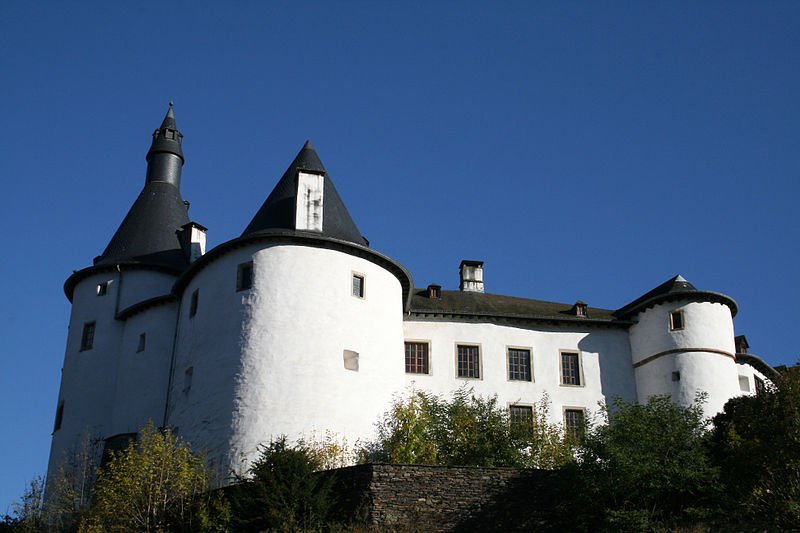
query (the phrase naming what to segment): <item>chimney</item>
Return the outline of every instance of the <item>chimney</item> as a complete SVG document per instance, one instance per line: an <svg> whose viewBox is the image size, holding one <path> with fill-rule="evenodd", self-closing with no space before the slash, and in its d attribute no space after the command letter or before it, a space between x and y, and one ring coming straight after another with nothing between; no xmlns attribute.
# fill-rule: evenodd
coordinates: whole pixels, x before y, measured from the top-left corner
<svg viewBox="0 0 800 533"><path fill-rule="evenodd" d="M459 287L461 291L470 292L484 292L483 272L483 261L466 260L462 260L459 268L460 270L460 283Z"/></svg>
<svg viewBox="0 0 800 533"><path fill-rule="evenodd" d="M429 299L441 299L441 286L436 284L429 284L426 290L426 294Z"/></svg>
<svg viewBox="0 0 800 533"><path fill-rule="evenodd" d="M206 246L206 234L207 228L195 222L190 222L181 227L179 234L179 239L185 255L191 264L205 254Z"/></svg>

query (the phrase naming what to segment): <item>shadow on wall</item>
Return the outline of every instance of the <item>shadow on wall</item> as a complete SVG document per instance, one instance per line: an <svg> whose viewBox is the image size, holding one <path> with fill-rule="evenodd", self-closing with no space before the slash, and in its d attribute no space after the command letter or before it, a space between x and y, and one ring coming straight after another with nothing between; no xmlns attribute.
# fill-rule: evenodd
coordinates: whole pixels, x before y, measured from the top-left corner
<svg viewBox="0 0 800 533"><path fill-rule="evenodd" d="M578 343L578 347L584 354L589 353L598 354L598 360L600 379L600 389L607 402L617 396L627 401L636 401L637 395L635 377L632 363L630 343L627 331L603 331L603 334L591 332Z"/></svg>

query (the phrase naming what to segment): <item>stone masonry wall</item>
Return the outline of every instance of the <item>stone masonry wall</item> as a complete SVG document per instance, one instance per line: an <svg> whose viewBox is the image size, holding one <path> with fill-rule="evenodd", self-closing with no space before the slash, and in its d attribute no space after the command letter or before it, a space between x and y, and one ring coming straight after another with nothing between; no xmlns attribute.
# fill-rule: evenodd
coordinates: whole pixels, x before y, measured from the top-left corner
<svg viewBox="0 0 800 533"><path fill-rule="evenodd" d="M345 468L327 472L335 478L334 490L338 497L338 509L343 517L376 527L382 531L528 531L547 527L547 514L554 506L552 486L555 473L550 471L498 468L371 464Z"/></svg>

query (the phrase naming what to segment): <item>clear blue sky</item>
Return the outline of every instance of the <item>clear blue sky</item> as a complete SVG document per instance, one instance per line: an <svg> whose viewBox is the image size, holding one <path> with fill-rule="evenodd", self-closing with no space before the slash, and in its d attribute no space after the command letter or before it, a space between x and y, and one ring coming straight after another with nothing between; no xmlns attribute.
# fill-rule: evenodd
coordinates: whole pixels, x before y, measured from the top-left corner
<svg viewBox="0 0 800 533"><path fill-rule="evenodd" d="M150 137L172 98L187 157L182 186L193 219L207 226L212 247L240 234L307 137L311 138L360 230L376 249L404 263L420 287L435 282L455 289L460 259L484 259L487 291L616 309L679 272L700 288L727 293L740 303L735 332L747 335L753 352L775 365L794 363L800 354L795 339L800 298L797 202L800 160L800 2L168 2L28 2L11 0L0 3L0 178L3 184L0 328L0 516L34 475L45 472L70 308L62 290L63 280L100 254L142 186Z"/></svg>

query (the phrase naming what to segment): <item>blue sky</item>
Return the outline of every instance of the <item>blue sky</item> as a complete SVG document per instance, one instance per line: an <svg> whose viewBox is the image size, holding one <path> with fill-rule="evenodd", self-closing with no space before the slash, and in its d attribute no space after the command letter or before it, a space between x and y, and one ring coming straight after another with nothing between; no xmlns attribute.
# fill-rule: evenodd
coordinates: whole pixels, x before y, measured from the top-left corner
<svg viewBox="0 0 800 533"><path fill-rule="evenodd" d="M100 254L143 185L149 139L172 98L186 156L182 192L192 202L190 217L208 227L211 246L239 235L306 139L310 137L358 226L374 248L405 264L419 287L435 282L455 289L460 259L484 259L488 292L618 308L679 272L700 288L727 293L740 303L735 332L747 335L752 351L774 365L795 363L800 353L794 341L800 297L796 209L800 168L800 2L188 2L123 4L115 2L11 2L0 3L0 95L0 178L3 184L0 328L0 516L22 492L28 479L45 472L70 308L62 290L63 280Z"/></svg>

